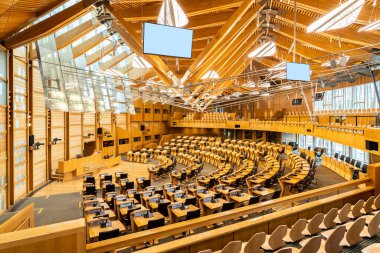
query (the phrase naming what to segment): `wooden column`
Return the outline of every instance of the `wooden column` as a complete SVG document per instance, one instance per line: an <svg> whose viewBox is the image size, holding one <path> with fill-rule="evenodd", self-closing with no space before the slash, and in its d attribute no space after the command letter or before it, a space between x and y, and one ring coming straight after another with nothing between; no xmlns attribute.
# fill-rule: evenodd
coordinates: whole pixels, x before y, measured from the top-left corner
<svg viewBox="0 0 380 253"><path fill-rule="evenodd" d="M375 188L375 195L376 195L380 194L380 163L377 163L373 164L369 164L368 167L367 172L368 176L371 180L370 184Z"/></svg>

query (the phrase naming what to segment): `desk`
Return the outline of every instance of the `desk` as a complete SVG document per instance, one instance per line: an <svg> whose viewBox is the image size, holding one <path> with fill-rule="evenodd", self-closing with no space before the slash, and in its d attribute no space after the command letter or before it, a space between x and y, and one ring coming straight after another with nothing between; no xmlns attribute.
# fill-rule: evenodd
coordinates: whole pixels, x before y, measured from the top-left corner
<svg viewBox="0 0 380 253"><path fill-rule="evenodd" d="M149 203L150 210L152 211L156 211L158 208L159 203L157 202L153 202ZM171 201L167 199L162 199L160 203L171 203Z"/></svg>
<svg viewBox="0 0 380 253"><path fill-rule="evenodd" d="M250 189L251 193L255 194L256 195L265 196L273 194L275 191L273 189L267 188L262 189L264 190L256 190Z"/></svg>
<svg viewBox="0 0 380 253"><path fill-rule="evenodd" d="M249 182L256 184L262 184L267 180L264 178L260 177L256 177L256 179L249 179Z"/></svg>
<svg viewBox="0 0 380 253"><path fill-rule="evenodd" d="M217 203L207 202L202 204L205 206L205 215L208 215L213 213L220 212L222 208L223 204L227 202L226 200L219 198Z"/></svg>
<svg viewBox="0 0 380 253"><path fill-rule="evenodd" d="M152 217L146 218L143 216L137 217L133 217L133 221L135 224L138 232L139 231L140 231L147 228L147 227L149 220L157 220L162 218L166 218L163 215L158 212L154 212Z"/></svg>
<svg viewBox="0 0 380 253"><path fill-rule="evenodd" d="M115 220L116 218L116 217L115 213L111 210L104 210L105 213L103 214L106 215L108 214L109 215L109 219L111 220ZM87 214L85 218L87 222L92 222L94 217L97 216L96 213L90 213L92 214Z"/></svg>
<svg viewBox="0 0 380 253"><path fill-rule="evenodd" d="M174 198L175 202L178 202L185 203L186 199L194 199L197 197L190 195L186 196L188 197L175 198L175 200Z"/></svg>
<svg viewBox="0 0 380 253"><path fill-rule="evenodd" d="M246 203L244 202L248 202L252 196L253 195L251 195L247 193L241 193L241 196L230 196L230 199L234 201L238 204L240 205Z"/></svg>
<svg viewBox="0 0 380 253"><path fill-rule="evenodd" d="M123 207L125 208L119 208L120 215L123 216L127 215L129 210L131 210L127 207ZM137 204L133 207L136 208L141 208L138 210L146 210L146 209L143 205L139 204Z"/></svg>
<svg viewBox="0 0 380 253"><path fill-rule="evenodd" d="M110 227L100 228L102 227L98 224L94 225L88 227L88 233L90 242L92 242L97 241L100 232L105 232L110 231L115 229L119 229L119 232L122 233L126 231L126 230L125 226L119 221L117 220L115 221L111 221L111 225L112 224Z"/></svg>
<svg viewBox="0 0 380 253"><path fill-rule="evenodd" d="M197 196L201 198L213 197L216 193L217 192L211 191L207 191L207 193L197 193Z"/></svg>
<svg viewBox="0 0 380 253"><path fill-rule="evenodd" d="M183 209L179 208L172 209L172 212L177 220L180 220L186 217L188 211L194 211L199 209L199 208L193 205L189 205L186 207L188 207L187 209Z"/></svg>

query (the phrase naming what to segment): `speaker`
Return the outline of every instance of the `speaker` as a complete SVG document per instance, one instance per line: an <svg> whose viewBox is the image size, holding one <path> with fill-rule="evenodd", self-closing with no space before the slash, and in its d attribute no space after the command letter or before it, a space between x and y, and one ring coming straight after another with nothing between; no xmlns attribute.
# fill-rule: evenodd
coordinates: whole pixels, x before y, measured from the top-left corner
<svg viewBox="0 0 380 253"><path fill-rule="evenodd" d="M103 128L100 127L97 129L97 133L98 135L102 135L103 133Z"/></svg>
<svg viewBox="0 0 380 253"><path fill-rule="evenodd" d="M141 125L140 128L141 131L144 131L145 130L145 126L143 125Z"/></svg>
<svg viewBox="0 0 380 253"><path fill-rule="evenodd" d="M29 135L29 146L33 146L35 144L34 135Z"/></svg>

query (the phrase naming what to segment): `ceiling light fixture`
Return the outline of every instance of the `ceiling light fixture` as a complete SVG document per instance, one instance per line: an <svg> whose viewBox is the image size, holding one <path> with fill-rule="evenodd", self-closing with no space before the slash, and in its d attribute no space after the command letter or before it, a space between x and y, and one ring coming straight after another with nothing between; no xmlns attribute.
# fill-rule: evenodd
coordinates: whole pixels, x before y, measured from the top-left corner
<svg viewBox="0 0 380 253"><path fill-rule="evenodd" d="M259 96L267 97L271 94L268 93L264 93Z"/></svg>
<svg viewBox="0 0 380 253"><path fill-rule="evenodd" d="M182 9L179 5L176 0L163 0L163 5L162 5L157 21L158 25L159 24L178 27L182 27L188 24L188 19L186 15Z"/></svg>
<svg viewBox="0 0 380 253"><path fill-rule="evenodd" d="M152 65L149 63L144 59L141 57L137 56L133 58L132 67L134 68L141 69L145 69L152 68Z"/></svg>
<svg viewBox="0 0 380 253"><path fill-rule="evenodd" d="M341 28L346 27L355 22L366 0L350 0L328 13L310 25L307 29L307 33L316 32L322 32Z"/></svg>
<svg viewBox="0 0 380 253"><path fill-rule="evenodd" d="M331 60L321 64L322 67L331 67L336 68L337 66L338 65L344 67L342 66L346 66L347 63L350 58L350 56L344 56L346 55L342 56L336 59ZM332 66L332 64L334 65L336 66ZM335 65L334 63L335 61Z"/></svg>
<svg viewBox="0 0 380 253"><path fill-rule="evenodd" d="M363 27L358 30L358 32L368 31L379 30L380 28L380 20L373 22L369 24L368 25Z"/></svg>
<svg viewBox="0 0 380 253"><path fill-rule="evenodd" d="M260 84L259 83L258 87L264 88L268 88L272 85L268 82Z"/></svg>
<svg viewBox="0 0 380 253"><path fill-rule="evenodd" d="M282 86L278 89L283 90L287 90L292 89L292 85L284 85L286 86Z"/></svg>
<svg viewBox="0 0 380 253"><path fill-rule="evenodd" d="M248 57L252 58L256 57L256 58L273 56L276 52L276 45L273 41L269 41L262 44L248 55Z"/></svg>
<svg viewBox="0 0 380 253"><path fill-rule="evenodd" d="M247 83L242 86L244 87L251 88L256 87L255 83L252 81L248 81Z"/></svg>
<svg viewBox="0 0 380 253"><path fill-rule="evenodd" d="M215 79L219 78L219 76L215 71L211 70L212 71L208 71L201 79L203 80L208 79Z"/></svg>
<svg viewBox="0 0 380 253"><path fill-rule="evenodd" d="M255 95L259 95L260 94L259 91L253 91L248 94Z"/></svg>

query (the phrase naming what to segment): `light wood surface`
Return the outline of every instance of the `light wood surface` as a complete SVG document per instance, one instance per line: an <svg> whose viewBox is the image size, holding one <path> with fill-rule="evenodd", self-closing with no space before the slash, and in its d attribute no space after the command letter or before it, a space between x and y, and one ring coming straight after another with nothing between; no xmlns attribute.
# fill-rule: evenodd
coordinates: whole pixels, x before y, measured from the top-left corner
<svg viewBox="0 0 380 253"><path fill-rule="evenodd" d="M37 196L36 197L49 195L66 193L75 192L79 192L82 190L83 182L84 181L80 178L74 180L65 182L61 182L55 181L45 187L39 191L33 196ZM103 169L100 173L108 173L112 175L116 172L121 171L125 171L128 173L128 177L131 181L135 181L135 178L145 176L147 179L148 175L147 170L153 164L146 164L130 162L121 161L120 164L111 168ZM97 180L98 175L96 174L94 175Z"/></svg>
<svg viewBox="0 0 380 253"><path fill-rule="evenodd" d="M115 229L119 229L120 234L121 233L126 231L126 229L124 225L118 220L114 220L116 221L111 221L111 226L102 228L99 224L93 225L88 226L88 232L90 241L95 241L98 239L100 231L101 232L105 232L110 231Z"/></svg>

